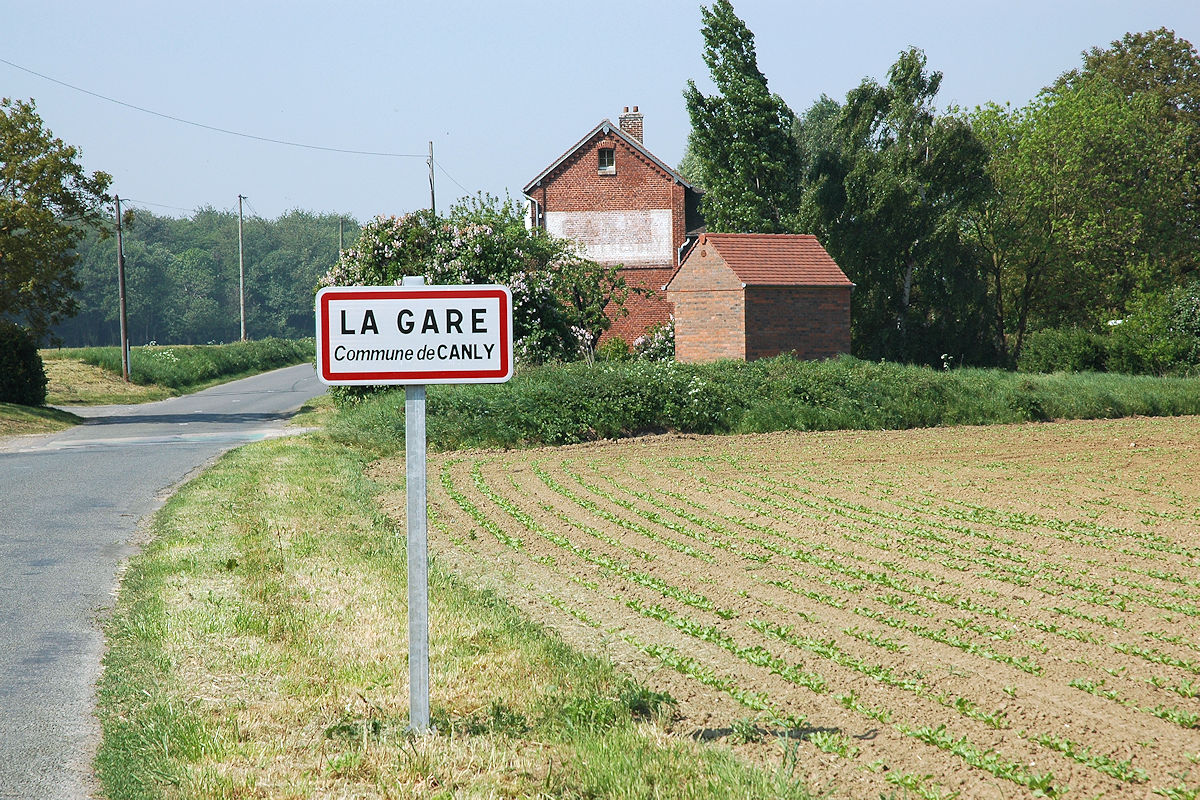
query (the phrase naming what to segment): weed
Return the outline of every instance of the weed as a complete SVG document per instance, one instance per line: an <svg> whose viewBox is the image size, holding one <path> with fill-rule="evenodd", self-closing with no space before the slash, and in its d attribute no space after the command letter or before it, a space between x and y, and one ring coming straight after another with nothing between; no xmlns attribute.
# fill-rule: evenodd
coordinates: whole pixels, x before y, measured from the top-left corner
<svg viewBox="0 0 1200 800"><path fill-rule="evenodd" d="M929 774L921 775L899 772L892 772L885 777L886 781L901 788L906 792L926 800L953 800L959 796L958 792L944 792L937 784L932 781L933 775Z"/></svg>
<svg viewBox="0 0 1200 800"><path fill-rule="evenodd" d="M849 739L845 734L835 731L814 731L807 736L808 740L821 751L844 758L852 758L859 752L859 748L851 745Z"/></svg>
<svg viewBox="0 0 1200 800"><path fill-rule="evenodd" d="M735 743L743 744L759 742L764 738L764 732L758 726L757 722L752 718L742 718L732 721L731 726L730 739Z"/></svg>

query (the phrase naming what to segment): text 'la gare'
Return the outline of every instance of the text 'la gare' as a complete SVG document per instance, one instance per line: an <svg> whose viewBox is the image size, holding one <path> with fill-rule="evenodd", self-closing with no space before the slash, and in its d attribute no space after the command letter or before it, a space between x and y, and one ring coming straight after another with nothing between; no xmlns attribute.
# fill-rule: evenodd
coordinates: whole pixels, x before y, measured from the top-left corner
<svg viewBox="0 0 1200 800"><path fill-rule="evenodd" d="M396 330L403 334L417 333L424 334L484 334L488 333L485 318L487 308L473 308L469 310L469 324L462 309L448 308L439 313L434 309L426 309L418 326L416 314L411 310L406 308L398 312L395 321ZM373 309L365 309L357 329L348 317L347 310L343 309L340 313L341 323L341 335L380 334L379 324ZM464 330L465 324L470 330Z"/></svg>

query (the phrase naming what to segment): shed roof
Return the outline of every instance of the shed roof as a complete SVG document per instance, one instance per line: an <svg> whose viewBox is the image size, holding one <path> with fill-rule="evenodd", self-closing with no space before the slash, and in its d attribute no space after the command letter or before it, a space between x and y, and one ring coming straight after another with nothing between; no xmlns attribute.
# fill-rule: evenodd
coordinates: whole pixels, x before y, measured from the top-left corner
<svg viewBox="0 0 1200 800"><path fill-rule="evenodd" d="M693 247L688 257L699 247L706 246L714 248L728 266L744 284L774 286L800 285L821 286L854 286L813 234L761 234L705 233Z"/></svg>

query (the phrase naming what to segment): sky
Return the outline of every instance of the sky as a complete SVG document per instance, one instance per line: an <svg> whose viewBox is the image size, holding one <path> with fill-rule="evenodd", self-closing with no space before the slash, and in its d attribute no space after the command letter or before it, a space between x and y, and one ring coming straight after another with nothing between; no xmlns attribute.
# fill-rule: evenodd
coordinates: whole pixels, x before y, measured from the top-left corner
<svg viewBox="0 0 1200 800"><path fill-rule="evenodd" d="M459 197L481 191L521 199L521 188L606 117L615 122L624 107L637 105L644 116L645 146L668 164L679 164L690 126L682 94L690 78L706 93L713 89L702 56L700 1L608 0L603 3L439 0L435 2L162 0L113 3L73 0L0 0L0 96L34 100L47 128L80 151L84 167L113 175L112 193L159 215L184 216L203 206L236 211L238 194L247 196L245 213L272 219L293 209L349 215L362 222L378 214L399 214L429 205L428 149L434 143L436 207L443 211ZM1132 33L1165 27L1200 46L1200 3L1195 0L915 0L911 2L781 2L734 0L734 8L755 35L759 66L772 88L799 114L823 94L841 100L866 77L883 82L898 53L912 45L926 52L929 68L945 74L937 105L971 107L991 101L1024 105L1063 72L1080 65L1082 52ZM264 139L390 155L361 155L268 142Z"/></svg>

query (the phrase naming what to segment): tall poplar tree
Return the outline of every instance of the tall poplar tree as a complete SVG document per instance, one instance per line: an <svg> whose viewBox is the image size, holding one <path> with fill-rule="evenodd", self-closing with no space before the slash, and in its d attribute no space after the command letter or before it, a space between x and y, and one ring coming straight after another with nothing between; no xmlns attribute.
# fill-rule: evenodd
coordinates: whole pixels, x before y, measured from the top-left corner
<svg viewBox="0 0 1200 800"><path fill-rule="evenodd" d="M758 68L753 34L735 12L729 0L716 0L710 8L701 8L703 22L704 58L718 93L707 97L690 80L684 94L692 126L688 146L698 172L699 183L705 187L702 206L708 230L718 232L788 232L792 227L801 202L799 155L791 134L795 115L781 98L769 91L766 78Z"/></svg>

